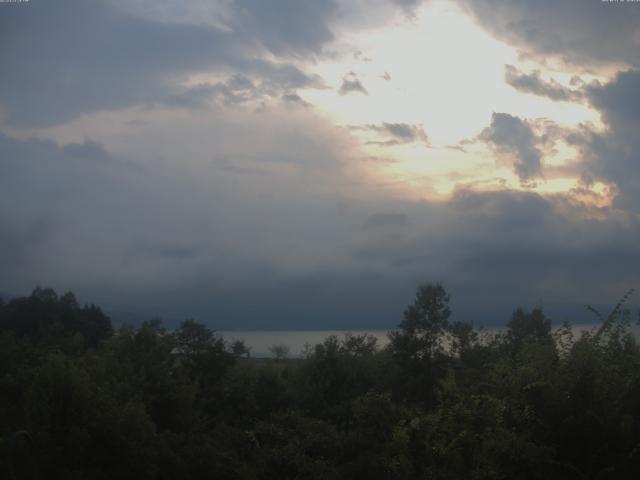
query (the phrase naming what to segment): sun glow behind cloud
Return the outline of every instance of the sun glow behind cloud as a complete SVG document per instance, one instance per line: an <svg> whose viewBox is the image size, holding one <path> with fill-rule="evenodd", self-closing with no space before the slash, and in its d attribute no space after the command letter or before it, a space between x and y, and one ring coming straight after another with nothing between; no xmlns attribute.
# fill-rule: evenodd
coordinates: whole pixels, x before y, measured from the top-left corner
<svg viewBox="0 0 640 480"><path fill-rule="evenodd" d="M339 36L334 49L341 53L333 59L316 64L312 71L322 77L330 88L311 88L299 91L301 97L337 124L350 129L361 141L366 155L391 160L382 164L377 174L386 179L404 185L408 196L420 198L445 198L464 185L479 189L525 188L543 193L567 192L577 185L578 176L573 172L557 179L546 175L524 186L508 165L492 159L492 153L476 138L490 122L493 112L504 112L526 119L548 119L563 127L574 127L581 123L601 124L598 113L586 105L573 102L560 102L517 91L505 82L505 65L515 65L525 70L542 69L540 65L519 59L517 50L493 38L452 2L431 2L411 16L399 14L382 27ZM410 125L423 129L429 141L385 141L373 126L386 124ZM550 154L549 163L556 166L572 162L576 153L565 145L557 145ZM542 70L543 75L551 74L562 82L568 82L573 73L554 69L553 73ZM341 90L344 81L358 81L362 89ZM547 163L546 153L542 159L543 165Z"/></svg>

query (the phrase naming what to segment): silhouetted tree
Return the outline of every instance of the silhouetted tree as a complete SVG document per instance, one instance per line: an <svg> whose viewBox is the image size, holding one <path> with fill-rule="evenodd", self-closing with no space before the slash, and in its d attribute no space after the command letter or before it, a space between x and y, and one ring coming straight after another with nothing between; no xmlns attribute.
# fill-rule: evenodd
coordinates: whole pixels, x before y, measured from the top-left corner
<svg viewBox="0 0 640 480"><path fill-rule="evenodd" d="M36 287L28 298L15 298L2 308L3 313L0 317L0 329L13 331L18 337L26 337L37 342L56 344L67 351L75 351L87 348L95 348L103 341L111 336L113 332L111 321L98 306L92 305L81 307L74 294L70 292L58 297L54 290L47 288Z"/></svg>
<svg viewBox="0 0 640 480"><path fill-rule="evenodd" d="M537 307L530 312L527 312L521 308L516 309L513 314L507 325L507 341L517 349L527 342L548 343L552 341L551 332L551 322L544 314L541 308Z"/></svg>
<svg viewBox="0 0 640 480"><path fill-rule="evenodd" d="M240 357L245 357L250 358L250 348L246 345L244 341L239 339L235 339L231 344L231 351L235 356Z"/></svg>
<svg viewBox="0 0 640 480"><path fill-rule="evenodd" d="M377 351L375 338L368 335L331 336L307 349L304 358L238 359L247 349L243 342L227 343L208 326L189 319L172 332L156 319L110 331L110 324L97 306L82 306L71 292L58 297L51 289L37 288L32 295L0 304L0 478L102 479L322 479L363 478L375 480L450 479L536 479L594 478L636 479L640 466L640 348L630 326L630 314L623 306L626 295L599 328L577 334L568 326L552 335L550 323L540 309L515 311L506 329L493 334L475 331L469 323L449 323L449 297L441 285L422 285L387 347Z"/></svg>
<svg viewBox="0 0 640 480"><path fill-rule="evenodd" d="M404 313L404 318L399 325L399 330L389 333L391 353L402 373L396 391L408 396L411 400L422 401L429 405L433 405L435 398L435 385L442 373L442 366L438 360L441 353L441 347L440 342L443 334L448 326L448 320L451 312L449 306L450 297L441 284L426 284L418 288L413 304L409 305Z"/></svg>
<svg viewBox="0 0 640 480"><path fill-rule="evenodd" d="M278 360L282 360L289 356L290 352L290 347L284 344L275 344L268 347L269 352Z"/></svg>

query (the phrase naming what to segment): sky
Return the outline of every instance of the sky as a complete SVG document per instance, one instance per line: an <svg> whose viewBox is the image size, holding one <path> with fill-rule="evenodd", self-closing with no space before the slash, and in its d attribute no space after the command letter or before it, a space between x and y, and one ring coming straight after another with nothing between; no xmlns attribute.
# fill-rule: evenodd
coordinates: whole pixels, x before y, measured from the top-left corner
<svg viewBox="0 0 640 480"><path fill-rule="evenodd" d="M82 302L96 302L114 314L198 319L222 330L394 328L419 284L441 282L450 294L454 319L487 325L504 324L517 306L542 306L554 321L593 322L584 304L611 308L629 289L640 287L640 2L585 0L425 0L94 0L0 2L0 292L11 295L28 294L37 284L75 293Z"/></svg>

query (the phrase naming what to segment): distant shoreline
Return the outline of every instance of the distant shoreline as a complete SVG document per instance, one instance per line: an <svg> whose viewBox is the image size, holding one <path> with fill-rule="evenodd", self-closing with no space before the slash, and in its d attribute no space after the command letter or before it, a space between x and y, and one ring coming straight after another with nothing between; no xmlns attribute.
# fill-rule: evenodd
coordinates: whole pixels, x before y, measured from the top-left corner
<svg viewBox="0 0 640 480"><path fill-rule="evenodd" d="M347 329L343 330L217 330L218 334L228 341L243 340L250 349L251 356L261 358L274 356L269 351L269 347L276 345L284 345L289 348L291 357L298 357L304 349L306 343L313 345L321 343L329 336L335 335L341 338L347 333L351 333L355 335L369 334L376 338L378 348L382 348L388 344L387 333L393 329L387 330L377 329L367 330L363 329L353 330ZM597 323L574 324L573 328L578 332L597 327ZM492 333L504 330L507 326L492 326L483 328L482 331ZM638 327L632 324L631 330L636 331ZM553 327L554 332L561 325Z"/></svg>

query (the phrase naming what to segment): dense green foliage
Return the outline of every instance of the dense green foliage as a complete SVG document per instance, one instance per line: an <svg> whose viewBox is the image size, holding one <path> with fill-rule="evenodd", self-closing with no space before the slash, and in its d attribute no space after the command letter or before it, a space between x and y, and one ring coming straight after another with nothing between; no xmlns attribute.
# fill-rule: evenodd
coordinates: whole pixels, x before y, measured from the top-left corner
<svg viewBox="0 0 640 480"><path fill-rule="evenodd" d="M251 359L243 342L228 343L203 324L186 319L176 331L166 331L158 319L113 331L109 320L97 306L81 307L71 293L59 297L51 290L37 288L31 296L0 304L0 478L93 479L461 479L637 478L640 467L640 348L629 331L629 316L620 303L598 329L577 336L568 325L554 332L541 310L516 310L503 333L480 332L463 323L450 323L449 296L440 285L420 286L397 331L391 332L389 345L380 350L372 336L347 335L341 339L334 337L307 349L302 357L287 358L287 352L275 349L276 359Z"/></svg>

